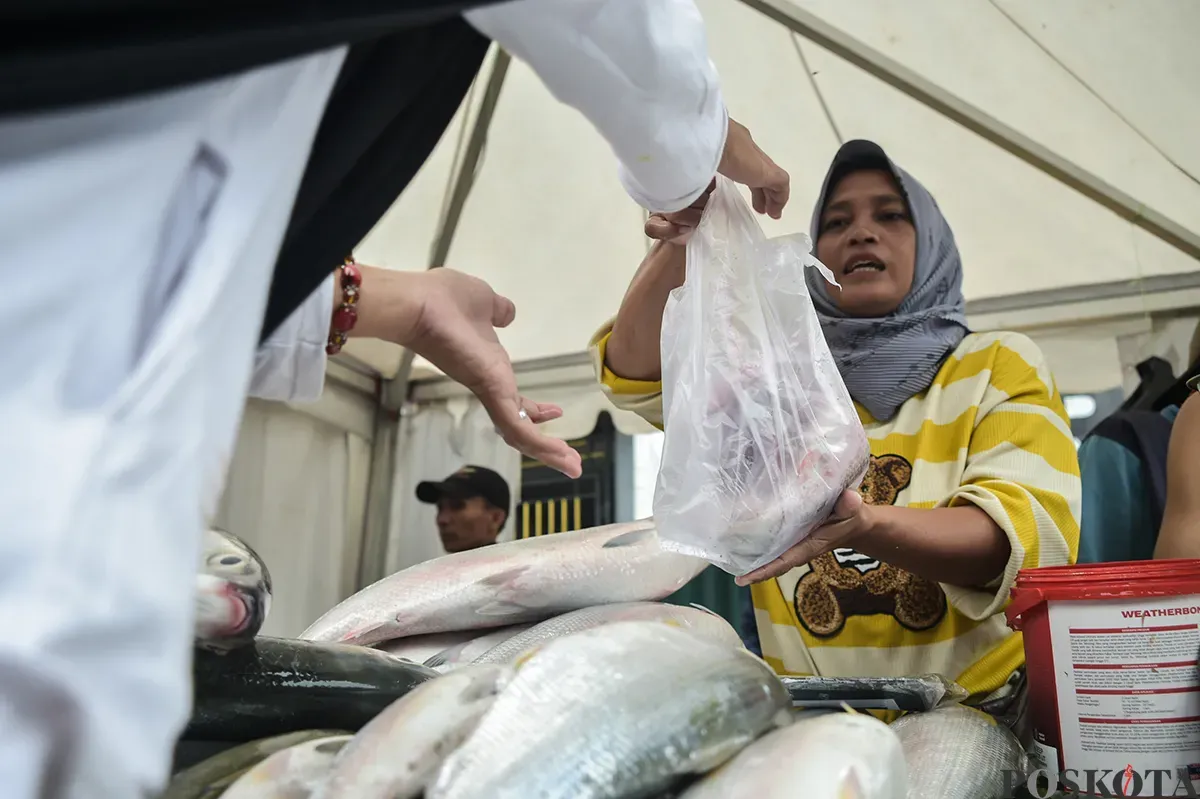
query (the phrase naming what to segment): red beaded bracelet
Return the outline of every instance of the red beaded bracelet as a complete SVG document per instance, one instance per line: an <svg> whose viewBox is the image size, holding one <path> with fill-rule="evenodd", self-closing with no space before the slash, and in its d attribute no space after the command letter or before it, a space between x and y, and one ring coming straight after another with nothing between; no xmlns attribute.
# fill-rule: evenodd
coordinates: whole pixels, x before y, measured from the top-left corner
<svg viewBox="0 0 1200 799"><path fill-rule="evenodd" d="M343 264L339 266L342 303L333 313L330 333L326 349L327 354L331 356L337 354L347 342L348 334L354 327L357 321L357 312L356 307L362 282L362 275L352 255L346 258Z"/></svg>

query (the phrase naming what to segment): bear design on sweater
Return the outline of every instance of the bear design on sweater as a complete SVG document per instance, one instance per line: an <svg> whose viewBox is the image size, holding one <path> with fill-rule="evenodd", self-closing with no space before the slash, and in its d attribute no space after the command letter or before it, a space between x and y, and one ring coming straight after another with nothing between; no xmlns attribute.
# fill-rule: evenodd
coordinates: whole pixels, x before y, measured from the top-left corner
<svg viewBox="0 0 1200 799"><path fill-rule="evenodd" d="M915 631L927 630L937 625L947 613L947 600L940 585L848 548L839 548L815 558L810 564L810 570L797 582L793 599L797 618L807 631L816 637L830 637L842 630L847 618L860 615L889 614L903 627ZM872 456L860 490L865 501L875 505L892 505L911 481L912 465L902 457L896 455Z"/></svg>

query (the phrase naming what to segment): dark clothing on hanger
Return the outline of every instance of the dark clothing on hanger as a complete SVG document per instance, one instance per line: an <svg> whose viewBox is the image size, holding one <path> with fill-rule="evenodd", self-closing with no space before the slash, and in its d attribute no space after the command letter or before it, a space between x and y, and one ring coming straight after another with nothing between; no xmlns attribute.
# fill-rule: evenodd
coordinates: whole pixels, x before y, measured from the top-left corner
<svg viewBox="0 0 1200 799"><path fill-rule="evenodd" d="M1125 410L1116 412L1099 423L1082 442L1079 452L1083 500L1078 560L1081 564L1152 559L1165 508L1168 446L1178 406L1172 406L1163 411Z"/></svg>

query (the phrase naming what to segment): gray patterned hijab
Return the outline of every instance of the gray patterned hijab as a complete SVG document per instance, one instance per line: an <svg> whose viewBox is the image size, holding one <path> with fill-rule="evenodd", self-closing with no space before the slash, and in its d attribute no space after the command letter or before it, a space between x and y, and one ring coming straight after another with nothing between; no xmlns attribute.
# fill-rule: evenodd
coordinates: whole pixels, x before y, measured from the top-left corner
<svg viewBox="0 0 1200 799"><path fill-rule="evenodd" d="M929 388L939 369L967 333L961 262L952 232L931 194L915 179L890 161L882 149L872 142L859 140L843 144L833 161L812 217L811 236L815 244L819 236L821 215L832 189L848 174L866 169L880 169L892 173L907 201L916 233L915 269L911 290L897 309L887 316L878 318L850 317L830 297L829 288L817 270L805 270L807 283L831 352L850 394L879 421L890 421L905 401Z"/></svg>

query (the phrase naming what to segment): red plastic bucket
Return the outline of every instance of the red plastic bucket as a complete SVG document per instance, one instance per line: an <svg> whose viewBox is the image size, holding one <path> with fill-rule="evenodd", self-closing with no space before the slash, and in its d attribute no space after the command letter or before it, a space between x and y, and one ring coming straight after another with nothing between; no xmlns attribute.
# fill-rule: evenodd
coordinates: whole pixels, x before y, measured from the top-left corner
<svg viewBox="0 0 1200 799"><path fill-rule="evenodd" d="M1029 713L1034 733L1032 754L1051 775L1059 775L1063 789L1087 795L1124 796L1191 795L1179 780L1190 779L1200 793L1200 560L1160 560L1040 568L1019 571L1006 612L1010 626L1023 634L1029 692Z"/></svg>

